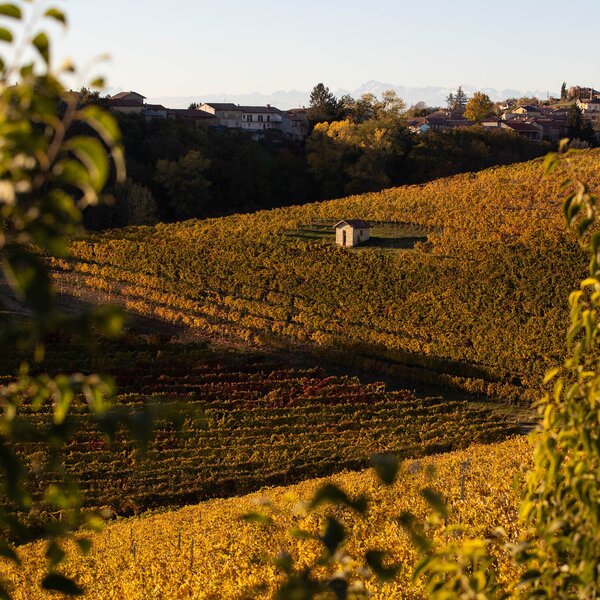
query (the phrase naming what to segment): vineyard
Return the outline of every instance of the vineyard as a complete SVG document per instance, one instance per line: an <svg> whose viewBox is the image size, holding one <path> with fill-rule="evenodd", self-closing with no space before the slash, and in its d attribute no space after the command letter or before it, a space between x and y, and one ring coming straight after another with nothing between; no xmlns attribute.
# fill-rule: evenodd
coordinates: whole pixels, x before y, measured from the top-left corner
<svg viewBox="0 0 600 600"><path fill-rule="evenodd" d="M301 567L318 557L320 543L310 540L293 538L288 531L292 526L316 533L323 529L323 510L306 514L300 501L307 501L321 482L312 480L294 486L267 490L244 497L210 501L173 512L118 522L110 525L100 534L93 534L93 548L87 556L81 556L71 542L64 570L87 588L86 597L100 600L146 600L150 598L168 598L214 600L272 599L274 590L282 575L271 560L281 552L289 552ZM411 510L421 519L429 512L420 492L425 486L432 486L443 494L449 505L448 525L478 526L487 531L499 526L504 527L511 540L518 534L519 480L532 463L532 447L526 439L518 438L484 447L477 445L463 451L405 463L393 488L383 487L370 471L337 474L332 480L354 496L365 492L373 501L366 520L349 511L337 511L352 533L345 550L359 561L368 546L389 551L401 569L390 583L379 585L367 577L365 584L374 599L420 600L426 596L412 581L412 570L418 556L395 518L404 510ZM40 580L44 560L44 545L37 543L21 549L22 569L4 560L3 575L12 584L15 600L39 600L52 597L31 584ZM514 565L501 553L498 557L498 573L501 581L514 580ZM273 516L274 523L266 526L242 521L241 516L258 510ZM448 535L443 526L435 535L443 542Z"/></svg>
<svg viewBox="0 0 600 600"><path fill-rule="evenodd" d="M74 367L112 373L119 387L118 406L127 411L153 410L158 414L147 453L142 456L125 435L118 435L115 445L107 443L95 429L92 419L75 410L64 426L76 426L66 449L65 466L80 484L87 506L109 508L116 514L134 514L151 508L179 506L217 496L240 495L267 485L281 485L342 470L365 468L374 453L393 452L405 457L417 457L464 447L473 442L494 442L519 431L515 422L494 414L485 406L435 397L417 397L407 390L388 391L382 383L362 384L352 376L328 376L319 368L292 368L258 354L210 350L198 344L154 343L132 335L127 342L106 345L91 358L83 359L80 347L55 342L44 367L52 372L70 372ZM20 448L24 459L41 467L47 451L34 432L51 426L50 414L29 409L22 418L24 424L32 428L31 441ZM32 468L36 479L30 483L35 490L52 482L52 472Z"/></svg>
<svg viewBox="0 0 600 600"><path fill-rule="evenodd" d="M71 261L53 261L58 285L72 294L85 287L125 305L130 311L182 324L206 336L242 340L256 346L300 345L314 350L321 357L418 381L523 401L532 399L543 371L561 357L564 312L563 299L584 271L587 263L575 243L564 230L560 209L562 172L543 179L541 161L536 161L404 187L327 202L209 220L124 229L87 237L73 243ZM352 250L337 248L323 233L323 223L349 217L366 219L375 224L403 224L417 231L428 231L427 238L407 248L388 249L368 246ZM599 185L599 151L582 151L575 159L576 168L593 189ZM297 233L317 231L315 238Z"/></svg>

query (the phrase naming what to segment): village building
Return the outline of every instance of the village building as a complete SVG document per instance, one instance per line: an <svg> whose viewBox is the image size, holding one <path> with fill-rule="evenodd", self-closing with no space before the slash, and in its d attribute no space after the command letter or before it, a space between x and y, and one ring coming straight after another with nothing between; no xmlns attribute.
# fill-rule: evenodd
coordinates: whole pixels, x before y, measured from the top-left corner
<svg viewBox="0 0 600 600"><path fill-rule="evenodd" d="M428 131L443 131L459 127L467 127L472 126L476 123L465 118L463 112L458 110L438 110L424 117L417 117L409 120L408 125L411 131L415 133L422 134Z"/></svg>
<svg viewBox="0 0 600 600"><path fill-rule="evenodd" d="M334 226L336 231L336 243L343 247L352 247L367 241L370 237L370 231L371 227L369 223L360 219L353 219L349 220L343 220L339 222Z"/></svg>
<svg viewBox="0 0 600 600"><path fill-rule="evenodd" d="M215 127L219 125L219 119L213 114L200 109L167 109L166 116L167 119L181 119L199 126L210 126Z"/></svg>
<svg viewBox="0 0 600 600"><path fill-rule="evenodd" d="M544 134L544 128L534 120L511 119L507 121L495 118L489 118L480 122L481 126L487 129L502 129L511 131L522 137L536 141L542 141Z"/></svg>
<svg viewBox="0 0 600 600"><path fill-rule="evenodd" d="M242 113L242 129L252 132L262 132L273 129L280 129L283 118L280 110L268 104L265 106L239 106Z"/></svg>
<svg viewBox="0 0 600 600"><path fill-rule="evenodd" d="M508 119L520 116L537 117L541 116L541 111L539 105L521 105L517 107L506 113L506 118Z"/></svg>
<svg viewBox="0 0 600 600"><path fill-rule="evenodd" d="M218 120L218 124L227 128L242 128L242 110L240 106L232 103L204 103L199 108L203 111L213 114Z"/></svg>
<svg viewBox="0 0 600 600"><path fill-rule="evenodd" d="M595 128L600 128L600 98L586 99L578 98L576 103L581 110L582 116L593 124Z"/></svg>
<svg viewBox="0 0 600 600"><path fill-rule="evenodd" d="M282 123L282 131L288 135L296 138L303 139L309 135L310 131L310 126L307 109L303 108L296 108L285 111L285 117Z"/></svg>
<svg viewBox="0 0 600 600"><path fill-rule="evenodd" d="M142 115L148 120L154 119L158 118L163 119L167 118L167 109L163 105L151 104L145 104L142 113Z"/></svg>
<svg viewBox="0 0 600 600"><path fill-rule="evenodd" d="M107 105L112 111L128 114L141 114L144 110L146 97L136 92L132 91L126 92L124 91L112 96L107 99Z"/></svg>

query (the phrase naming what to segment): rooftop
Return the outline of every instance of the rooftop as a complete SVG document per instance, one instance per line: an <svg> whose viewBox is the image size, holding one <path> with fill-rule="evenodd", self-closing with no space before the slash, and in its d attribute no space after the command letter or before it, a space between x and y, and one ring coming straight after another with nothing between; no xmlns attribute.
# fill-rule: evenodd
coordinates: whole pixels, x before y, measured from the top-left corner
<svg viewBox="0 0 600 600"><path fill-rule="evenodd" d="M357 228L365 229L371 227L369 223L363 220L359 219L350 219L348 220L344 220L340 221L334 225L334 228L338 228L339 226L348 225L352 227Z"/></svg>

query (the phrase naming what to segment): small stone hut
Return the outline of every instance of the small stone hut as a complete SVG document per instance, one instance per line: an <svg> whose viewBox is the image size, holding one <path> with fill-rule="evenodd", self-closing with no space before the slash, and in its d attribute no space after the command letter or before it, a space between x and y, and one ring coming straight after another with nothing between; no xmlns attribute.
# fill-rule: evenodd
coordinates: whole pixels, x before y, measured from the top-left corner
<svg viewBox="0 0 600 600"><path fill-rule="evenodd" d="M336 243L343 247L352 247L364 242L370 238L370 231L371 227L369 223L363 220L357 219L352 219L350 220L343 220L339 222L334 226L336 231Z"/></svg>

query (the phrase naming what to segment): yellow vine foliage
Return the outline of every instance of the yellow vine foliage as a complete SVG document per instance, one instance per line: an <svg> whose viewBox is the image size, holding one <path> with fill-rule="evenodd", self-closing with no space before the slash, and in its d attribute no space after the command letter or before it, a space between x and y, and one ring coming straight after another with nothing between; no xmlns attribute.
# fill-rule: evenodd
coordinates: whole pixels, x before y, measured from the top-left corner
<svg viewBox="0 0 600 600"><path fill-rule="evenodd" d="M389 374L489 395L533 399L542 374L562 356L562 324L567 316L562 301L584 272L587 260L577 245L564 230L560 209L562 172L544 179L541 159L525 163L455 176L419 186L407 186L342 199L216 219L122 229L82 238L72 244L72 261L55 261L57 283L76 291L88 285L137 312L185 324L210 337L216 334L261 345L309 344L352 359L355 366L382 370ZM343 218L362 218L377 223L400 223L427 234L427 241L408 251L366 247L348 251L301 235L310 224L328 225ZM600 183L600 150L581 151L572 159L581 177L595 190ZM545 268L551 255L554 269Z"/></svg>
<svg viewBox="0 0 600 600"><path fill-rule="evenodd" d="M313 540L294 539L288 532L292 526L317 533L322 528L325 509L305 513L302 502L309 500L323 480L310 480L297 485L265 489L260 492L237 498L210 501L176 511L117 522L108 526L102 533L93 535L93 548L85 558L71 552L63 570L85 586L88 598L107 600L146 600L150 598L231 600L270 598L282 577L270 560L283 551L290 552L299 565L313 561L322 546ZM395 519L400 512L410 510L423 520L430 510L420 493L424 487L433 486L447 499L449 508L448 527L459 524L488 531L500 526L505 528L510 539L515 540L519 532L518 511L523 473L532 466L532 445L526 438L516 438L488 446L475 445L466 450L403 463L397 482L391 487L382 486L371 471L339 474L329 479L353 495L365 493L372 499L367 520L340 508L338 515L352 534L345 548L351 556L361 557L367 549L389 550L401 565L401 571L394 580L384 586L365 576L365 585L375 599L417 600L423 597L421 588L411 582L413 566L418 558L409 540ZM24 563L20 569L4 561L3 570L17 600L36 600L54 597L32 585L42 577L45 562L43 544L37 543L24 548L21 554ZM499 578L505 582L516 580L513 563L508 557L498 554ZM255 510L273 515L274 523L266 525L242 521L241 516ZM435 534L440 542L450 535L442 526Z"/></svg>

